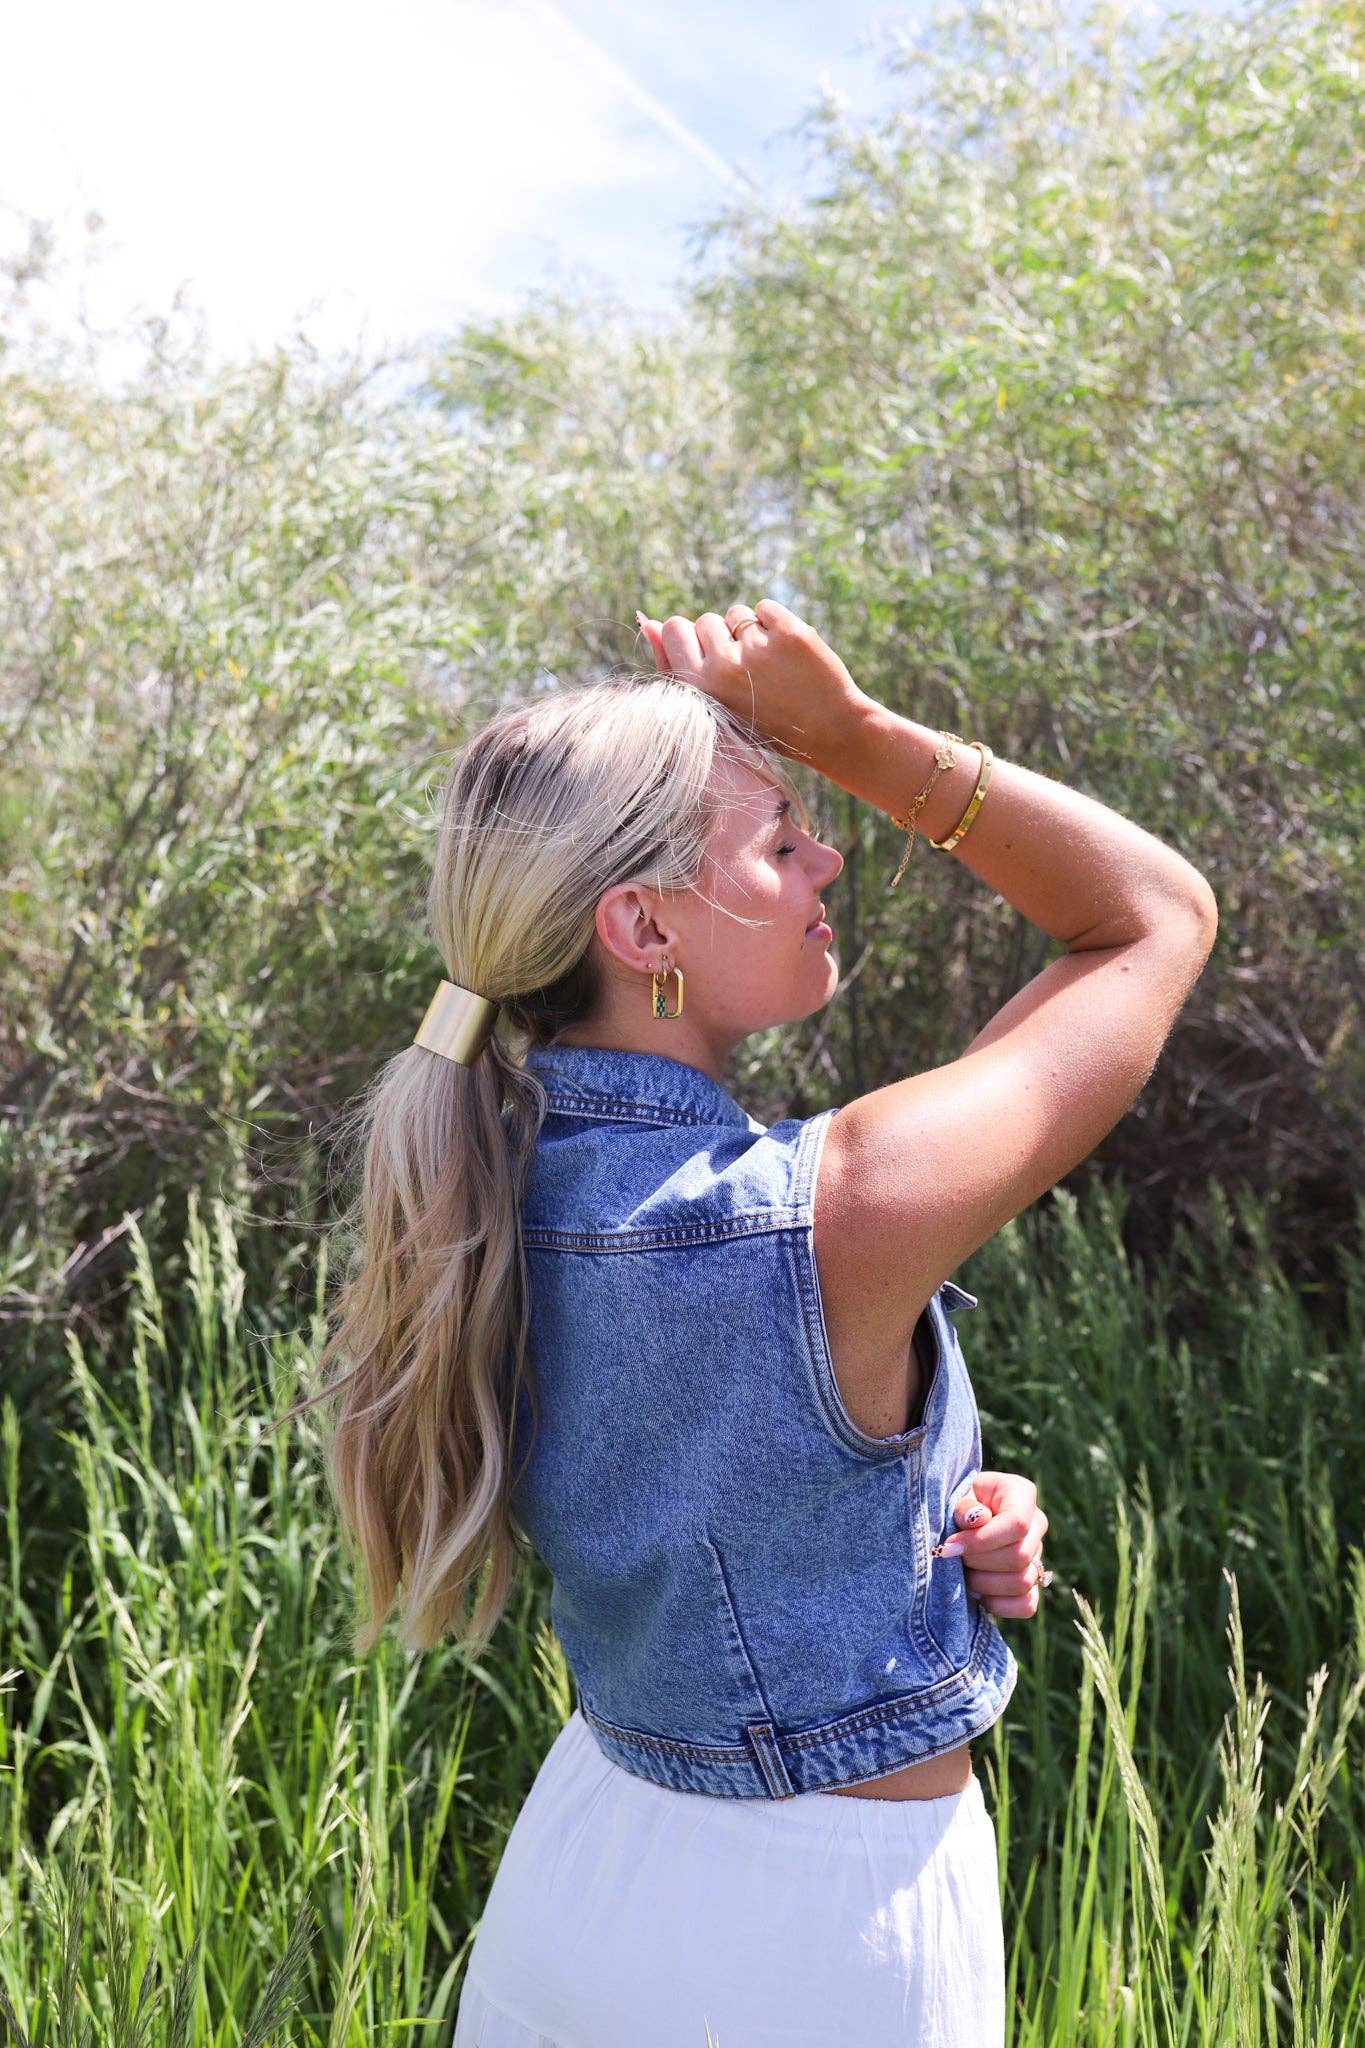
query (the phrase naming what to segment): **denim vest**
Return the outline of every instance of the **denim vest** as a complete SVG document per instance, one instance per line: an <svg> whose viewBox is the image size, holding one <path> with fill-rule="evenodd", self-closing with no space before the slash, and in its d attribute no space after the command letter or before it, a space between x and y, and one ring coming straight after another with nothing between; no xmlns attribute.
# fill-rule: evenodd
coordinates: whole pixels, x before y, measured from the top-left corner
<svg viewBox="0 0 1365 2048"><path fill-rule="evenodd" d="M813 1196L822 1143L837 1108L764 1126L702 1070L662 1055L560 1044L526 1054L549 1099L525 1188L522 1223L539 1412L533 1441L524 1388L517 1406L512 1513L552 1574L551 1620L576 1684L579 1708L605 1754L631 1772L669 1787L731 1797L782 1797L871 1779L961 1745L998 1719L1014 1687L1018 1666L994 1620L967 1589L961 1560L930 1553L954 1529L953 1504L980 1468L979 1415L951 1312L976 1307L976 1297L945 1280L928 1307L936 1356L917 1426L882 1439L865 1434L848 1415L833 1374L813 1249Z"/></svg>

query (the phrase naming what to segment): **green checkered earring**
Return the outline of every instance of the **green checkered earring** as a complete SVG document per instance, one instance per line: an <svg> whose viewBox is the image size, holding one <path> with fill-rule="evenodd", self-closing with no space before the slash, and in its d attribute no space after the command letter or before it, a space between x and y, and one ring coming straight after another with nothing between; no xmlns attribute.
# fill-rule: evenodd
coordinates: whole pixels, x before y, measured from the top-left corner
<svg viewBox="0 0 1365 2048"><path fill-rule="evenodd" d="M677 986L677 1007L671 1011L666 1008L666 983L669 970L665 954L663 969L652 972L651 1008L653 1017L657 1019L672 1019L682 1015L684 1000L684 977L681 969L676 967L671 970L676 976Z"/></svg>

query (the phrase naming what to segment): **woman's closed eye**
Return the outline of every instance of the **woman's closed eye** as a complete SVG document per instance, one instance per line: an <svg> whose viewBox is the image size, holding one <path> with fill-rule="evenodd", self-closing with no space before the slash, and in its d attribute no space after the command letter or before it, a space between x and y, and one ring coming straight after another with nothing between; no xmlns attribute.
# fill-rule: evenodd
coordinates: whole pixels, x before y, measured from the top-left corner
<svg viewBox="0 0 1365 2048"><path fill-rule="evenodd" d="M787 855L793 853L796 849L795 844L785 844L776 849L778 856Z"/></svg>

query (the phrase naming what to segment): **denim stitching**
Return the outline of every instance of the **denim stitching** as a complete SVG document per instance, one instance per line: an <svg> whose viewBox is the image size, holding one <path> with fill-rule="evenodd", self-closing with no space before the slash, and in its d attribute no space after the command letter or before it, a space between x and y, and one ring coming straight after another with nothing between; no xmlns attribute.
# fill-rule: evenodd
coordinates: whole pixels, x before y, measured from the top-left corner
<svg viewBox="0 0 1365 2048"><path fill-rule="evenodd" d="M772 1709L758 1675L734 1602L724 1562L719 1549L709 1535L703 1535L703 1542L711 1554L715 1564L725 1602L735 1633L735 1637L747 1668L762 1715L769 1721L774 1720Z"/></svg>
<svg viewBox="0 0 1365 2048"><path fill-rule="evenodd" d="M810 1364L819 1400L820 1415L837 1441L869 1463L901 1458L925 1441L933 1419L932 1413L946 1397L946 1385L949 1374L952 1328L936 1318L937 1295L930 1298L930 1323L936 1352L919 1424L880 1440L865 1435L850 1418L841 1414L836 1402L840 1401L824 1317L814 1250L813 1222L795 1237L799 1289Z"/></svg>
<svg viewBox="0 0 1365 2048"><path fill-rule="evenodd" d="M602 1232L558 1230L550 1226L522 1223L522 1242L553 1250L605 1252L672 1248L789 1231L801 1227L802 1217L789 1209L777 1208L690 1224L683 1223L634 1229L628 1227Z"/></svg>
<svg viewBox="0 0 1365 2048"><path fill-rule="evenodd" d="M771 1723L765 1722L750 1724L746 1730L752 1750L772 1796L778 1799L793 1797L796 1793L781 1754L780 1746Z"/></svg>
<svg viewBox="0 0 1365 2048"><path fill-rule="evenodd" d="M950 1674L957 1669L953 1656L939 1643L930 1623L928 1609L932 1562L929 1554L922 1446L915 1446L912 1474L907 1474L907 1486L912 1490L911 1519L915 1565L915 1591L911 1609L911 1636L918 1654L928 1667L938 1666Z"/></svg>
<svg viewBox="0 0 1365 2048"><path fill-rule="evenodd" d="M984 1609L979 1615L968 1661L958 1672L915 1692L824 1724L817 1729L787 1734L777 1738L783 1746L800 1750L830 1746L846 1735L856 1734L888 1721L968 1694L982 1669L993 1637ZM619 1741L689 1759L752 1763L752 1752L748 1745L705 1745L674 1738L664 1738L609 1722L586 1705L580 1691L579 1704L584 1716ZM944 1746L954 1748L966 1738L954 1736ZM1013 1685L1008 1672L1000 1681L1009 1691Z"/></svg>
<svg viewBox="0 0 1365 2048"><path fill-rule="evenodd" d="M809 1217L793 1244L803 1329L807 1340L807 1360L817 1399L817 1417L837 1443L869 1463L902 1457L910 1439L909 1431L880 1443L864 1436L841 1411L824 1317L813 1239L814 1227L813 1205L808 1203ZM813 1187L818 1161L834 1111L826 1111L809 1121L802 1131L799 1152L809 1155L810 1167L802 1176L804 1186Z"/></svg>
<svg viewBox="0 0 1365 2048"><path fill-rule="evenodd" d="M563 1115L607 1119L618 1121L705 1126L713 1120L700 1113L656 1100L637 1101L630 1098L600 1096L588 1094L570 1095L562 1092L562 1084L546 1091L547 1102L551 1110Z"/></svg>
<svg viewBox="0 0 1365 2048"><path fill-rule="evenodd" d="M969 1477L951 1490L947 1504L947 1524L945 1529L939 1532L938 1540L942 1542L955 1527L954 1512L956 1502L970 1487L978 1472L974 1471ZM952 1663L952 1652L939 1642L930 1617L926 1599L925 1626L930 1639L948 1662ZM978 1626L982 1610L976 1596L965 1585L965 1569L960 1560L943 1559L939 1561L940 1565L956 1561L963 1576L963 1595L978 1609Z"/></svg>

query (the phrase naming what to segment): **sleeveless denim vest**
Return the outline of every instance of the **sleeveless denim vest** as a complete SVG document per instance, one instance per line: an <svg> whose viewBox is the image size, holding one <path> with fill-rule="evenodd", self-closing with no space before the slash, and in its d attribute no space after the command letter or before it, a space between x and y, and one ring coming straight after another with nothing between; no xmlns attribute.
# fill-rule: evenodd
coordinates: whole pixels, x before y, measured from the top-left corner
<svg viewBox="0 0 1365 2048"><path fill-rule="evenodd" d="M552 1573L551 1621L574 1679L581 1711L603 1752L630 1772L668 1787L723 1796L777 1798L872 1779L978 1737L1005 1709L1018 1667L995 1621L967 1590L962 1561L930 1554L954 1529L953 1506L981 1465L978 1411L951 1312L976 1308L976 1297L945 1281L928 1306L935 1355L917 1426L882 1439L865 1434L846 1412L832 1369L813 1249L813 1195L823 1140L837 1108L764 1126L702 1070L663 1055L559 1044L526 1054L549 1099L521 1205L532 1359L540 1404L534 1438L523 1388L513 1443L513 1516Z"/></svg>

